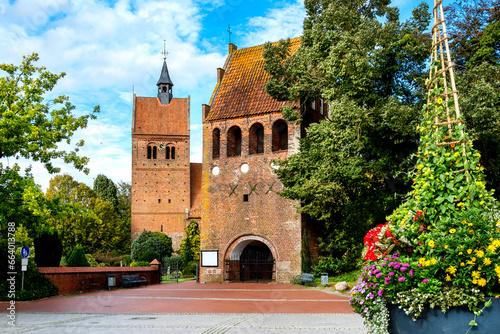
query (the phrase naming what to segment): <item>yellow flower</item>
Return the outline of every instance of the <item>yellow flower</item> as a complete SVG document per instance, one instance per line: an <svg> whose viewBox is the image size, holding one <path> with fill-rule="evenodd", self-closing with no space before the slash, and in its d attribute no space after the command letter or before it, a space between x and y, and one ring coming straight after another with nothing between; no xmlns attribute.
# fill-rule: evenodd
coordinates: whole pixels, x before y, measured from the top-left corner
<svg viewBox="0 0 500 334"><path fill-rule="evenodd" d="M431 262L430 260L426 260L424 266L430 266Z"/></svg>
<svg viewBox="0 0 500 334"><path fill-rule="evenodd" d="M480 280L479 278L478 284L479 286L484 287L486 284L486 279L482 278Z"/></svg>
<svg viewBox="0 0 500 334"><path fill-rule="evenodd" d="M474 232L475 231L471 229L470 231L469 229L469 233L473 234Z"/></svg>
<svg viewBox="0 0 500 334"><path fill-rule="evenodd" d="M438 104L442 104L443 103L443 99L442 98L438 98L437 101Z"/></svg>
<svg viewBox="0 0 500 334"><path fill-rule="evenodd" d="M463 255L463 252L459 252L458 255Z"/></svg>
<svg viewBox="0 0 500 334"><path fill-rule="evenodd" d="M473 253L472 252L472 249L468 249L467 252L469 254Z"/></svg>
<svg viewBox="0 0 500 334"><path fill-rule="evenodd" d="M446 271L452 274L455 274L457 270L456 267L452 266L450 266L450 267L446 269Z"/></svg>
<svg viewBox="0 0 500 334"><path fill-rule="evenodd" d="M446 281L451 281L451 277L447 274L446 277Z"/></svg>
<svg viewBox="0 0 500 334"><path fill-rule="evenodd" d="M466 263L462 262L461 261L460 266L464 267L462 266L465 266L465 264Z"/></svg>
<svg viewBox="0 0 500 334"><path fill-rule="evenodd" d="M472 282L474 284L478 284L478 280L477 279L473 279Z"/></svg>
<svg viewBox="0 0 500 334"><path fill-rule="evenodd" d="M471 275L472 275L473 278L478 279L480 278L480 273L477 271L473 271Z"/></svg>
<svg viewBox="0 0 500 334"><path fill-rule="evenodd" d="M426 260L424 259L426 258L420 258L419 260L419 264L424 265Z"/></svg>
<svg viewBox="0 0 500 334"><path fill-rule="evenodd" d="M490 265L491 263L491 262L490 258L484 258L483 263L486 265Z"/></svg>
<svg viewBox="0 0 500 334"><path fill-rule="evenodd" d="M478 204L483 205L484 203L484 201L480 201L480 203Z"/></svg>
<svg viewBox="0 0 500 334"><path fill-rule="evenodd" d="M418 170L420 170L425 166L423 164L419 164L417 167Z"/></svg>
<svg viewBox="0 0 500 334"><path fill-rule="evenodd" d="M496 265L494 271L495 269L495 272L500 279L500 266Z"/></svg>
<svg viewBox="0 0 500 334"><path fill-rule="evenodd" d="M432 265L435 265L437 262L438 261L434 258L433 257L430 261Z"/></svg>
<svg viewBox="0 0 500 334"><path fill-rule="evenodd" d="M500 248L500 240L494 240L492 243L493 246L498 248L499 246Z"/></svg>
<svg viewBox="0 0 500 334"><path fill-rule="evenodd" d="M468 226L473 226L473 223L469 223Z"/></svg>
<svg viewBox="0 0 500 334"><path fill-rule="evenodd" d="M430 240L428 243L429 247L434 248L435 244L433 240Z"/></svg>
<svg viewBox="0 0 500 334"><path fill-rule="evenodd" d="M497 248L492 245L490 245L485 249L490 252L495 252Z"/></svg>
<svg viewBox="0 0 500 334"><path fill-rule="evenodd" d="M453 228L449 230L449 233L452 234L456 232L456 229Z"/></svg>
<svg viewBox="0 0 500 334"><path fill-rule="evenodd" d="M448 245L445 245L444 248L447 249L448 247Z"/></svg>
<svg viewBox="0 0 500 334"><path fill-rule="evenodd" d="M484 256L484 251L483 250L479 250L477 253L477 256L480 258Z"/></svg>

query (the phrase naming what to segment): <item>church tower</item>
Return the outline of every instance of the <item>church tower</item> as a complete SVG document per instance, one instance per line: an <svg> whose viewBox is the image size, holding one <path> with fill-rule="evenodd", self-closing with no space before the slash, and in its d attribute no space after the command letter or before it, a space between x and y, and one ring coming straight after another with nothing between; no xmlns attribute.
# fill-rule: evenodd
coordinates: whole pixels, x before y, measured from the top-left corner
<svg viewBox="0 0 500 334"><path fill-rule="evenodd" d="M164 61L159 79L157 83L158 91L157 97L137 97L134 93L133 100L132 131L132 219L131 223L132 241L144 230L163 232L172 238L174 251L178 249L180 242L185 234L184 229L189 221L192 207L190 152L190 98L174 98L172 92L173 83L169 75L166 59L164 51Z"/></svg>

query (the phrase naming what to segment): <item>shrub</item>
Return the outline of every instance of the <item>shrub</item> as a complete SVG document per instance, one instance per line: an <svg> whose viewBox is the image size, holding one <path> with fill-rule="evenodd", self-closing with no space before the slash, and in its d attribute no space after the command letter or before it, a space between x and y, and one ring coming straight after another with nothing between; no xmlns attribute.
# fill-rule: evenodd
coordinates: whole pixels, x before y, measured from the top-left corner
<svg viewBox="0 0 500 334"><path fill-rule="evenodd" d="M87 260L86 256L82 247L78 245L74 249L71 254L67 262L68 262L67 266L70 267L90 267L90 265L88 261Z"/></svg>
<svg viewBox="0 0 500 334"><path fill-rule="evenodd" d="M190 262L189 264L185 266L183 272L184 272L184 276L190 276L195 275L196 271L196 262Z"/></svg>
<svg viewBox="0 0 500 334"><path fill-rule="evenodd" d="M158 232L152 232L144 230L140 235L133 243L131 249L131 255L134 260L138 260L148 251L155 251L158 255L157 259L161 259L165 256L170 256L172 253L171 239L166 235L162 233Z"/></svg>
<svg viewBox="0 0 500 334"><path fill-rule="evenodd" d="M146 266L150 266L150 263L146 261L138 261L136 262L132 262L130 265L130 267L135 267Z"/></svg>
<svg viewBox="0 0 500 334"><path fill-rule="evenodd" d="M91 254L85 254L88 264L89 262L90 267L98 267L99 265L98 263Z"/></svg>
<svg viewBox="0 0 500 334"><path fill-rule="evenodd" d="M18 301L38 299L57 295L58 291L57 287L46 277L38 272L38 268L33 257L29 258L27 271L25 272L24 279L24 290L20 289L22 283L21 266L21 256L17 253L15 256L15 270L19 274L15 276L16 286L15 298L11 298L9 291L10 285L6 279L2 279L0 283L0 300L14 300ZM2 249L7 249L7 247Z"/></svg>
<svg viewBox="0 0 500 334"><path fill-rule="evenodd" d="M171 272L175 270L177 270L177 263L179 271L184 269L184 265L183 258L182 256L176 255L177 256L173 256L167 259L164 258L164 267L170 267Z"/></svg>
<svg viewBox="0 0 500 334"><path fill-rule="evenodd" d="M131 256L129 255L125 255L122 261L123 266L131 266L129 265L133 262Z"/></svg>
<svg viewBox="0 0 500 334"><path fill-rule="evenodd" d="M142 253L138 260L141 261L146 261L149 263L156 259L160 258L160 257L157 252L156 252L152 250L147 250L146 252Z"/></svg>

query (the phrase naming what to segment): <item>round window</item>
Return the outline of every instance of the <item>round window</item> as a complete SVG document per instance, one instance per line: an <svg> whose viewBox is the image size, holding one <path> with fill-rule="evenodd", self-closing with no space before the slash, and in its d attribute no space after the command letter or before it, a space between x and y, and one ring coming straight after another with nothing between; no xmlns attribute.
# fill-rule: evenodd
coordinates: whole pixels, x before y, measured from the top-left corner
<svg viewBox="0 0 500 334"><path fill-rule="evenodd" d="M220 173L220 170L218 166L214 166L216 167L213 167L212 172L212 174L216 176L217 175Z"/></svg>
<svg viewBox="0 0 500 334"><path fill-rule="evenodd" d="M249 168L248 164L244 164L240 166L242 167L240 168L243 173L247 173L249 169Z"/></svg>

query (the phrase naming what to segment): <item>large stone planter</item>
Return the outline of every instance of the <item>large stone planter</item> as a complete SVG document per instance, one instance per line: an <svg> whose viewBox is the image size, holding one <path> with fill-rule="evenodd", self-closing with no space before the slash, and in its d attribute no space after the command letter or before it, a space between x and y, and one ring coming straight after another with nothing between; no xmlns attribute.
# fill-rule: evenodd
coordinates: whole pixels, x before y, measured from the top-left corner
<svg viewBox="0 0 500 334"><path fill-rule="evenodd" d="M443 333L458 334L464 334L470 329L469 322L474 319L474 314L466 309L458 308L451 308L445 314L439 309L430 309L422 314L424 315L415 321L402 310L393 305L389 305L390 317L390 327L393 334L439 334ZM492 305L484 310L482 314L477 317L476 321L479 325L472 328L469 333L480 334L485 334L500 333L500 299L496 299L492 298Z"/></svg>

